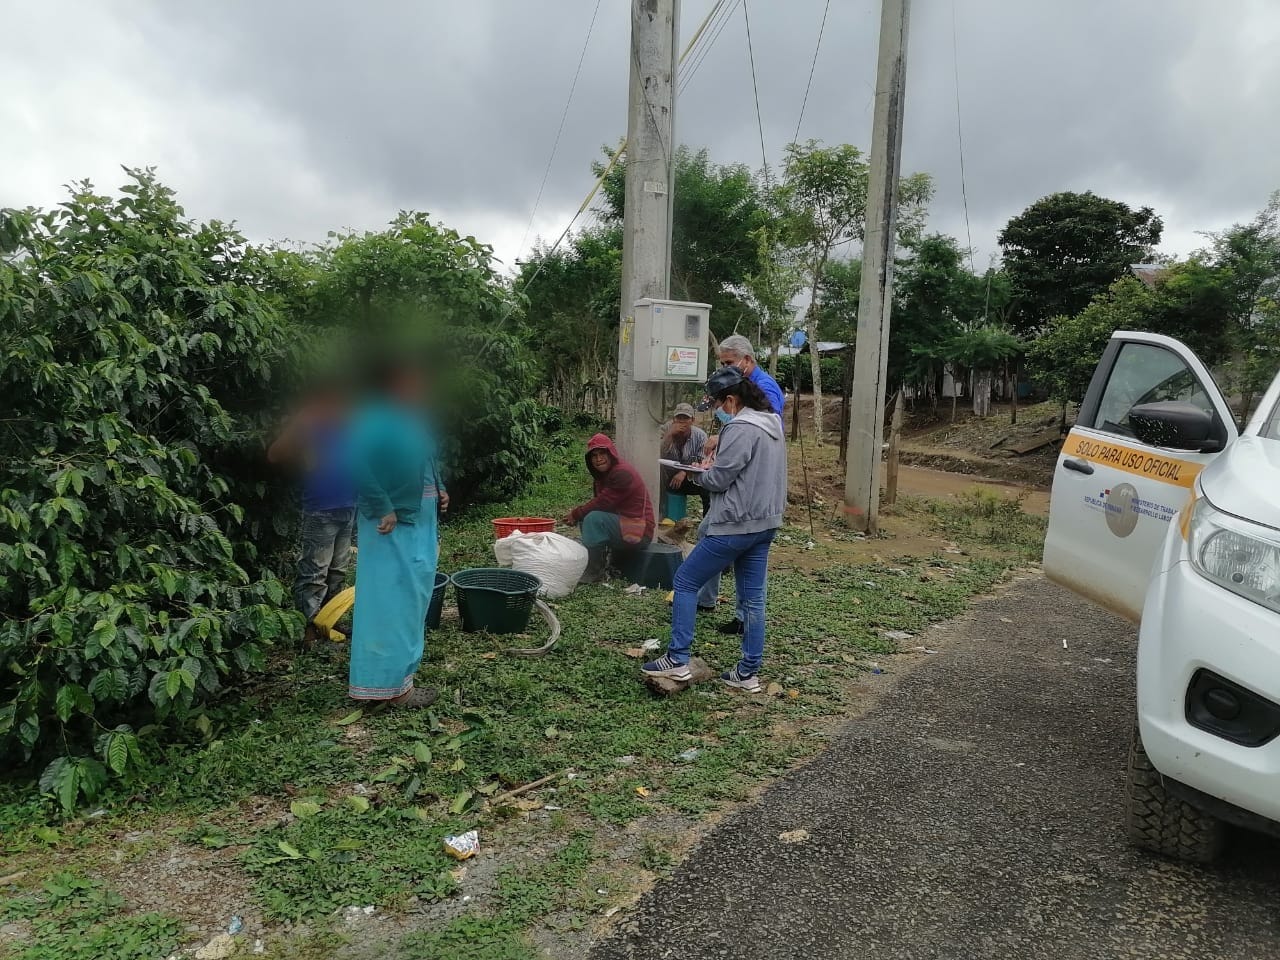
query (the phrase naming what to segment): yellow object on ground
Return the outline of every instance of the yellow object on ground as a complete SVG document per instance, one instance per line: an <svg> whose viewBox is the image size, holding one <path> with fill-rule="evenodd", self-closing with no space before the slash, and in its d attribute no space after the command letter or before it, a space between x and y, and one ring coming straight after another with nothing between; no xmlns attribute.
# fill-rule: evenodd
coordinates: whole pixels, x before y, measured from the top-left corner
<svg viewBox="0 0 1280 960"><path fill-rule="evenodd" d="M329 600L316 615L313 621L318 630L331 641L339 642L347 640L345 635L333 629L336 624L353 606L355 598L355 587L347 587Z"/></svg>

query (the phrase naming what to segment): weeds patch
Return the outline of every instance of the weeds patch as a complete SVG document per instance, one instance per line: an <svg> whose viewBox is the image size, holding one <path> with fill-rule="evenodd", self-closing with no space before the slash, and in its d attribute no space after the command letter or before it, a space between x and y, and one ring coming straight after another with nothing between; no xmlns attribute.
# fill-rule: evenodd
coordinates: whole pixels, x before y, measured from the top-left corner
<svg viewBox="0 0 1280 960"><path fill-rule="evenodd" d="M0 906L0 920L23 923L30 930L29 946L20 946L5 955L15 960L150 960L168 953L178 944L181 927L175 919L157 913L121 914L123 900L100 883L64 871L50 877L39 891L13 899Z"/></svg>

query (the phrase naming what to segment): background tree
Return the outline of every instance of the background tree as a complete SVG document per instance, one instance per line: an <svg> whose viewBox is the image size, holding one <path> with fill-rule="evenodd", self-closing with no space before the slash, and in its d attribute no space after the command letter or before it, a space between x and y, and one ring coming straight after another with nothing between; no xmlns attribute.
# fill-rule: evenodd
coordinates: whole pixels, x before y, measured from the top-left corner
<svg viewBox="0 0 1280 960"><path fill-rule="evenodd" d="M801 272L795 261L795 252L783 242L784 229L776 222L763 224L752 232L757 244L757 259L755 268L744 277L742 284L747 304L756 317L755 346L758 352L768 344L769 355L768 366L770 373L776 377L778 369L778 347L791 329L796 314L793 302L803 283Z"/></svg>
<svg viewBox="0 0 1280 960"><path fill-rule="evenodd" d="M521 266L513 287L525 303L521 324L524 339L536 357L544 400L565 410L588 411L602 419L613 419L613 409L621 269L621 228L611 224L575 234L555 253L539 248Z"/></svg>
<svg viewBox="0 0 1280 960"><path fill-rule="evenodd" d="M1007 330L992 324L974 324L963 330L946 343L942 353L951 364L953 371L968 370L973 376L973 411L976 416L989 417L993 377L1009 360L1018 355L1022 348L1021 342Z"/></svg>
<svg viewBox="0 0 1280 960"><path fill-rule="evenodd" d="M954 238L937 233L917 238L894 266L894 302L889 343L888 382L892 385L907 383L936 397L940 395L945 357L943 347L961 332L962 324L979 322L982 318L984 285L965 268L963 252Z"/></svg>
<svg viewBox="0 0 1280 960"><path fill-rule="evenodd" d="M856 337L862 266L861 258L829 260L825 267L818 288L818 306L815 332L819 340L841 342L852 344Z"/></svg>
<svg viewBox="0 0 1280 960"><path fill-rule="evenodd" d="M1280 368L1280 301L1264 297L1259 302L1248 328L1243 332L1241 349L1227 365L1227 379L1241 395L1240 420L1245 423L1253 411L1254 402L1269 386Z"/></svg>
<svg viewBox="0 0 1280 960"><path fill-rule="evenodd" d="M1108 338L1117 330L1138 330L1164 334L1181 340L1209 365L1218 366L1228 392L1239 391L1244 409L1276 372L1270 364L1273 347L1270 306L1280 292L1280 203L1275 196L1253 221L1210 235L1210 245L1185 261L1168 266L1149 287L1131 276L1120 279L1075 316L1054 318L1028 356L1038 378L1064 403L1081 399Z"/></svg>
<svg viewBox="0 0 1280 960"><path fill-rule="evenodd" d="M676 152L672 241L671 294L673 299L710 303L712 329L721 337L740 328L749 329L756 321L742 294L743 280L758 267L758 241L752 233L769 220L760 183L750 169L743 164L719 165L711 162L708 151L679 147ZM611 170L602 185L608 223L621 227L625 203L625 158ZM598 174L604 165L597 165Z"/></svg>
<svg viewBox="0 0 1280 960"><path fill-rule="evenodd" d="M1253 303L1245 306L1237 301L1230 272L1197 254L1186 261L1169 267L1156 281L1147 303L1145 315L1131 328L1161 333L1181 340L1211 366L1225 361L1238 341L1237 333L1252 311Z"/></svg>
<svg viewBox="0 0 1280 960"><path fill-rule="evenodd" d="M1105 293L1096 297L1086 308L1075 315L1052 318L1041 335L1029 346L1027 354L1028 367L1037 380L1049 389L1051 397L1062 404L1064 421L1067 404L1082 400L1105 346L1117 329L1142 330L1148 327L1154 295L1148 287L1131 275L1114 282Z"/></svg>
<svg viewBox="0 0 1280 960"><path fill-rule="evenodd" d="M849 401L852 391L862 266L861 259L830 259L819 285L817 333L820 339L847 344L841 356L831 359L839 361L842 404L839 431L839 450L838 463L842 468L846 462L849 426L851 417ZM824 372L822 378L824 383L834 383L835 379ZM826 367L826 361L820 361L819 369Z"/></svg>
<svg viewBox="0 0 1280 960"><path fill-rule="evenodd" d="M998 238L1003 254L1003 267L1009 279L1013 297L1012 323L1023 334L1034 333L1052 317L1075 315L1089 304L1090 300L1126 273L1131 264L1148 260L1162 233L1162 221L1149 206L1134 210L1124 203L1088 193L1063 192L1044 197L1010 220Z"/></svg>
<svg viewBox="0 0 1280 960"><path fill-rule="evenodd" d="M806 333L810 343L817 341L818 319L821 312L820 283L835 250L842 244L863 239L869 173L867 162L858 148L847 144L824 148L814 139L802 145L794 143L787 147L781 182L776 191L776 200L792 236L792 244L803 249L811 306L806 312ZM926 174L915 174L901 180L897 227L899 235L908 239L920 232L926 205L932 194L932 182ZM823 420L821 370L817 351L811 351L811 371L813 382L815 435L821 443Z"/></svg>
<svg viewBox="0 0 1280 960"><path fill-rule="evenodd" d="M1011 282L1007 273L1002 269L990 267L981 275L978 289L981 300L981 310L979 315L987 322L991 322L1013 330L1013 298Z"/></svg>
<svg viewBox="0 0 1280 960"><path fill-rule="evenodd" d="M1280 191L1271 196L1268 203L1251 222L1234 226L1220 233L1209 235L1210 247L1206 253L1223 277L1229 305L1226 315L1230 321L1228 359L1223 371L1227 387L1241 393L1242 417L1247 415L1255 397L1267 387L1276 369L1276 305L1280 300L1280 195Z"/></svg>

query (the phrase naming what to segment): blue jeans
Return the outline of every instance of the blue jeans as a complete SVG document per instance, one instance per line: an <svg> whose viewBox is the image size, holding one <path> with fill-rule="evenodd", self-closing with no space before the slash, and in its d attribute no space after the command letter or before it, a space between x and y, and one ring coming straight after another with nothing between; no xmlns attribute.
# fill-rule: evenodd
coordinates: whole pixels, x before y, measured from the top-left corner
<svg viewBox="0 0 1280 960"><path fill-rule="evenodd" d="M344 587L350 556L354 509L344 509L303 512L301 533L301 551L293 591L295 604L309 621L313 619L325 602Z"/></svg>
<svg viewBox="0 0 1280 960"><path fill-rule="evenodd" d="M761 669L765 639L765 593L768 553L777 531L772 529L751 534L703 537L678 570L674 583L671 642L667 652L676 663L688 663L693 640L699 590L730 563L734 569L738 602L744 623L740 668L744 675L754 675Z"/></svg>
<svg viewBox="0 0 1280 960"><path fill-rule="evenodd" d="M722 570L717 570L714 574L702 587L698 596L698 606L702 609L715 609L718 605L722 575ZM741 622L746 622L741 601L735 595L735 618ZM697 530L697 536L700 540L705 534L707 520L705 515Z"/></svg>

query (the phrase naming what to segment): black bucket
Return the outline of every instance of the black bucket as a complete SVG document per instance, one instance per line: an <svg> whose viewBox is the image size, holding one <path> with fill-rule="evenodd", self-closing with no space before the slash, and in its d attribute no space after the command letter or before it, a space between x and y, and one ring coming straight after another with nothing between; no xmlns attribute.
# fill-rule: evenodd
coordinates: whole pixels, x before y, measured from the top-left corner
<svg viewBox="0 0 1280 960"><path fill-rule="evenodd" d="M449 575L437 572L434 579L434 585L426 617L426 627L430 630L435 630L439 628L441 620L444 601L447 588L451 581Z"/></svg>
<svg viewBox="0 0 1280 960"><path fill-rule="evenodd" d="M542 586L540 579L530 574L504 568L474 568L455 573L451 578L455 589L464 632L486 632L494 634L514 634L526 631L536 597Z"/></svg>

